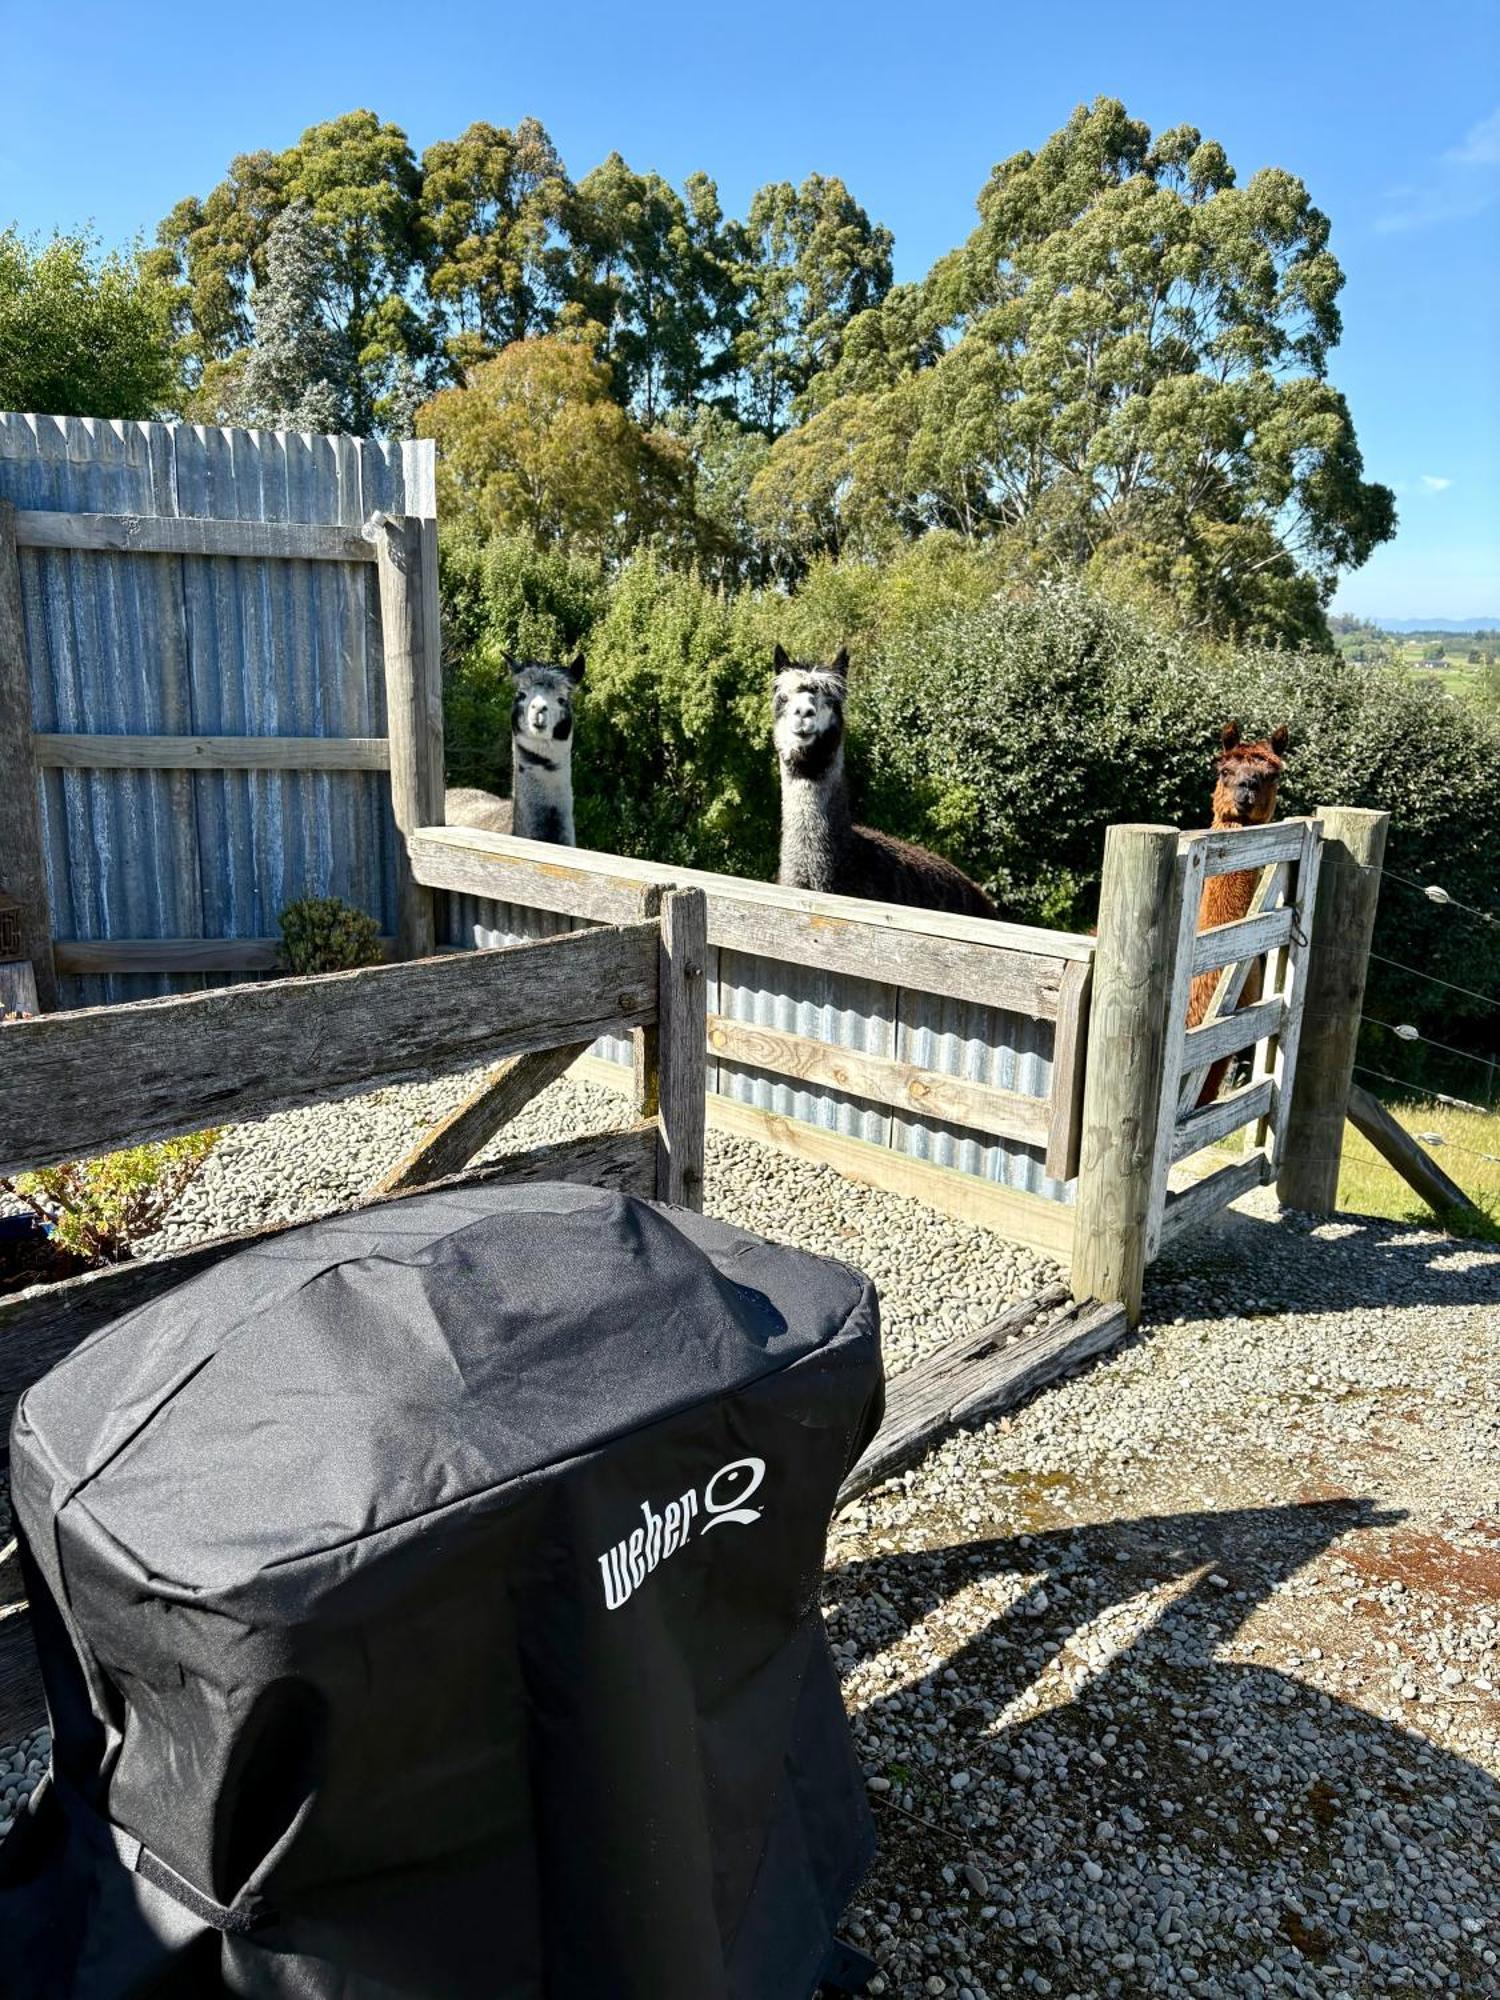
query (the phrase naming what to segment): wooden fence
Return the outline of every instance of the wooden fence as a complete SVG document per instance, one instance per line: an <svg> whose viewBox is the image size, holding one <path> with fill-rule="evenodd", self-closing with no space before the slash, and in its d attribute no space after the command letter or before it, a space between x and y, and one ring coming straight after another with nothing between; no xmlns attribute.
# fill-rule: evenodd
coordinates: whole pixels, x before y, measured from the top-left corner
<svg viewBox="0 0 1500 2000"><path fill-rule="evenodd" d="M810 892L454 827L431 826L410 837L416 880L451 895L448 941L473 946L577 922L615 921L648 886L685 885L703 889L708 912L709 1120L720 1130L760 1139L860 1180L900 1191L1062 1257L1071 1241L1070 1185L1076 1166L1093 940L1087 937ZM619 1041L596 1052L584 1073L625 1087L631 1052Z"/></svg>
<svg viewBox="0 0 1500 2000"><path fill-rule="evenodd" d="M338 894L375 914L397 951L431 948L432 901L412 884L398 830L442 816L442 730L432 446L179 425L0 415L0 764L0 888L20 899L41 1004L77 1005L195 987L276 969L278 912L301 894Z"/></svg>
<svg viewBox="0 0 1500 2000"><path fill-rule="evenodd" d="M598 1034L647 1030L642 1097L657 1108L624 1129L547 1146L440 1182L444 1187L565 1179L701 1206L705 1048L703 899L689 891L662 899L660 918L640 919L640 898L621 924L526 946L48 1015L0 1025L0 1066L5 1078L0 1174L318 1101L345 1089L452 1071L488 1058L509 1058L517 1081L513 1109L549 1079L551 1051L587 1045ZM230 1255L281 1233L271 1228L199 1245L155 1260L130 1263L0 1300L0 1455L20 1392L90 1333ZM12 1545L0 1551L0 1743L39 1718L41 1704Z"/></svg>

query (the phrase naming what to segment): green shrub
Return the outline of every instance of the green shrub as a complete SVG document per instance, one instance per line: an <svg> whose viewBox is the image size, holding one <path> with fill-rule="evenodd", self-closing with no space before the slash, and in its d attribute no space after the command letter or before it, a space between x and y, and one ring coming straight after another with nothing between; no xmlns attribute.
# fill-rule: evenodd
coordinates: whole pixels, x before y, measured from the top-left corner
<svg viewBox="0 0 1500 2000"><path fill-rule="evenodd" d="M130 1258L136 1243L156 1229L199 1170L220 1136L218 1130L208 1130L164 1142L147 1144L87 1160L64 1163L21 1175L3 1184L45 1222L54 1241L61 1249L96 1264L114 1264Z"/></svg>
<svg viewBox="0 0 1500 2000"><path fill-rule="evenodd" d="M771 656L785 601L748 595L730 598L691 573L671 570L649 552L624 566L587 644L588 664L573 763L578 834L580 845L763 877L774 873L779 834L779 793L769 735Z"/></svg>
<svg viewBox="0 0 1500 2000"><path fill-rule="evenodd" d="M282 952L289 973L300 976L348 970L379 963L383 956L379 928L372 916L340 899L307 897L293 903L281 912Z"/></svg>
<svg viewBox="0 0 1500 2000"><path fill-rule="evenodd" d="M1280 809L1291 815L1332 803L1384 808L1393 814L1387 866L1486 910L1500 908L1500 731L1478 711L1406 676L1324 655L1205 650L1069 583L995 597L979 608L916 621L894 634L850 689L853 756L871 822L940 848L990 887L1008 914L1080 928L1094 923L1104 828L1114 820L1207 824L1218 728L1231 715L1257 734L1285 720L1293 733ZM1384 883L1374 950L1483 993L1500 989L1500 929L1434 906L1399 882ZM1389 1021L1412 1021L1442 1039L1494 1037L1496 1010L1374 964L1367 1011ZM1397 1073L1418 1077L1410 1051Z"/></svg>

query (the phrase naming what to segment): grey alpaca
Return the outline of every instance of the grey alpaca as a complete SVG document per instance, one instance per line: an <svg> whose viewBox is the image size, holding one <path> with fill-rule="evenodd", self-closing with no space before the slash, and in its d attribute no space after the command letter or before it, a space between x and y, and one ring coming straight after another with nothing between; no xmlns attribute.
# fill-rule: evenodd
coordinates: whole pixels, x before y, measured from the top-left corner
<svg viewBox="0 0 1500 2000"><path fill-rule="evenodd" d="M844 712L849 656L842 648L830 668L794 664L779 644L774 655L773 737L781 769L782 825L778 880L783 885L992 918L999 915L986 893L951 863L925 849L854 822L844 759Z"/></svg>
<svg viewBox="0 0 1500 2000"><path fill-rule="evenodd" d="M445 793L446 823L566 845L576 845L571 774L573 696L585 673L581 653L565 668L541 662L506 660L515 685L512 709L512 797L508 800L478 788L454 788Z"/></svg>

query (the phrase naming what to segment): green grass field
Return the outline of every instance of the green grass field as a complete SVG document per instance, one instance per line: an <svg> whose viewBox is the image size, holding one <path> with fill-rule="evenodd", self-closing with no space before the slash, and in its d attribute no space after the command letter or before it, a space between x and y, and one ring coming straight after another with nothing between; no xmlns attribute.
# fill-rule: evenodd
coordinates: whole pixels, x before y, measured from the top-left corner
<svg viewBox="0 0 1500 2000"><path fill-rule="evenodd" d="M1488 1218L1488 1229L1475 1225L1468 1233L1500 1236L1500 1110L1485 1113L1459 1110L1437 1102L1408 1102L1388 1106L1400 1123L1413 1135L1438 1134L1445 1143L1425 1148ZM1346 1126L1338 1196L1340 1210L1406 1221L1431 1221L1431 1213L1404 1180L1391 1169L1360 1134Z"/></svg>

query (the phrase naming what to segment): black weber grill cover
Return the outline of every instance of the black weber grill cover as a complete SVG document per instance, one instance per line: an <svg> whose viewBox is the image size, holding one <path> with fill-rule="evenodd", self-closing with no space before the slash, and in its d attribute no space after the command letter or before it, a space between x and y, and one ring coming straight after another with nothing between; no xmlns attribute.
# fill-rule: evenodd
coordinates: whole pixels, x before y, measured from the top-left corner
<svg viewBox="0 0 1500 2000"><path fill-rule="evenodd" d="M629 1197L555 1185L421 1197L301 1230L239 1255L99 1333L24 1396L12 1429L12 1479L54 1728L54 1775L0 1852L0 1988L52 2000L158 1995L432 1996L440 2000L793 2000L813 1992L840 1910L872 1855L872 1828L816 1606L827 1525L838 1484L878 1422L882 1393L874 1290L850 1269Z"/></svg>

